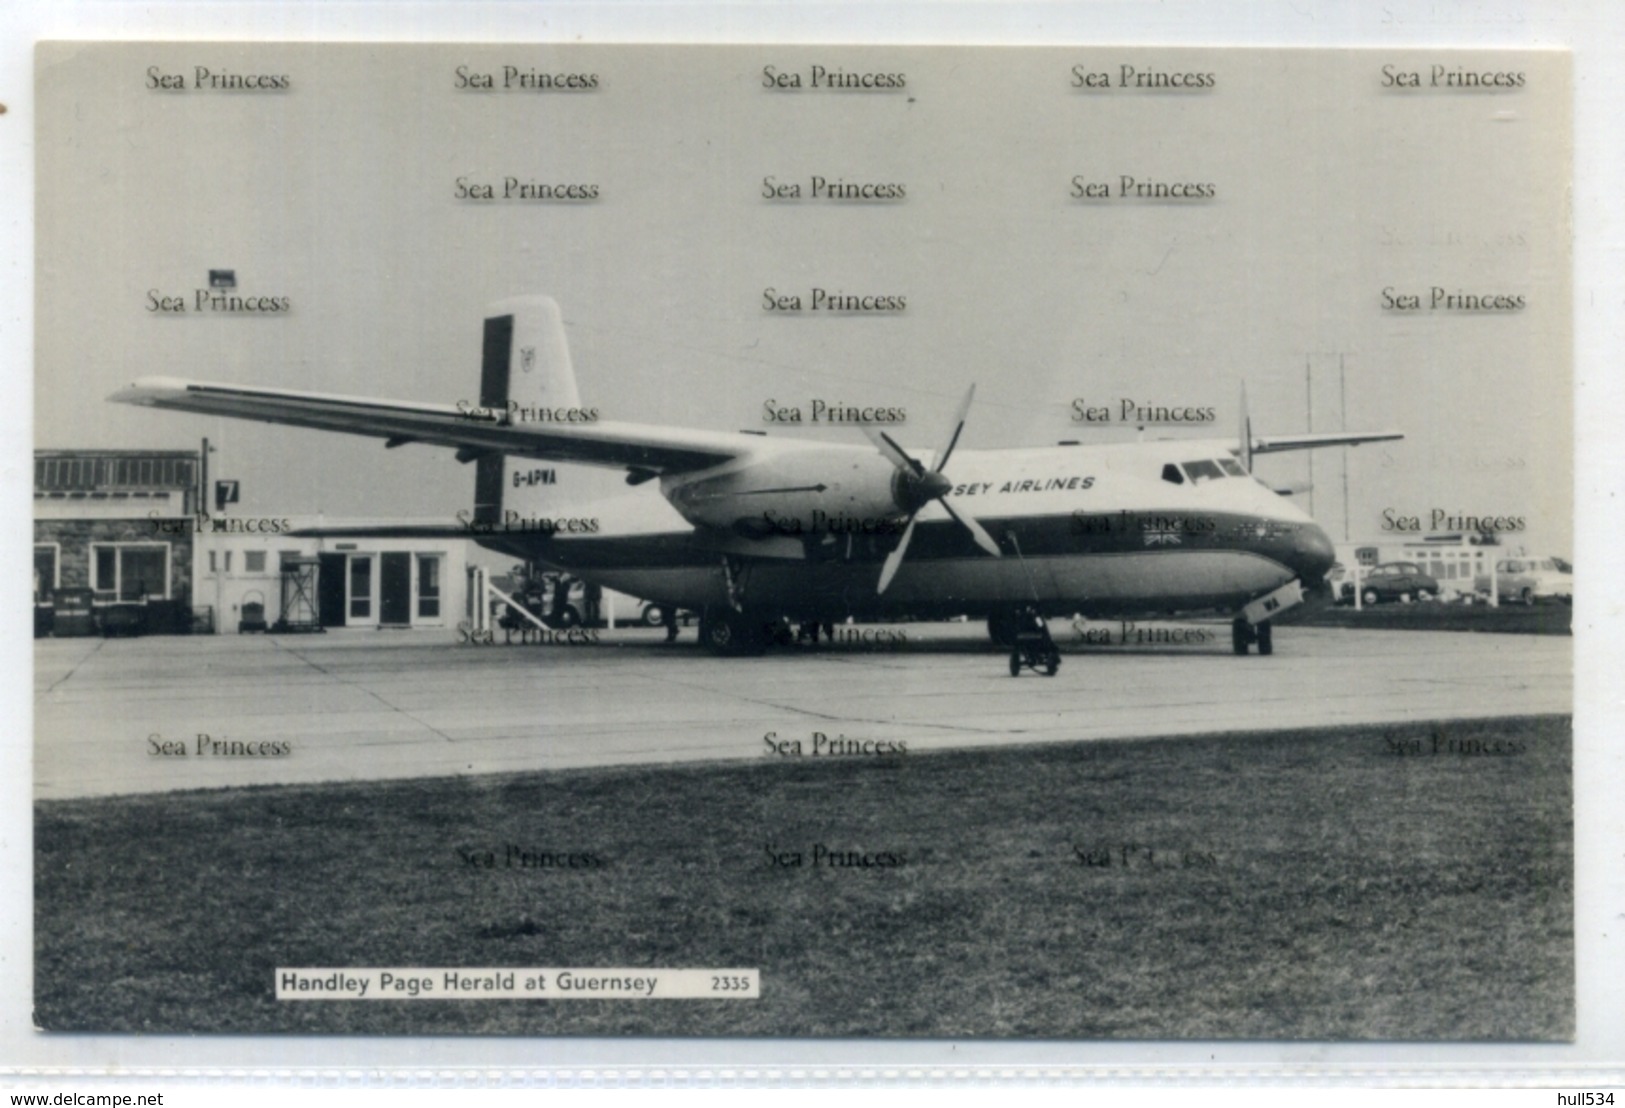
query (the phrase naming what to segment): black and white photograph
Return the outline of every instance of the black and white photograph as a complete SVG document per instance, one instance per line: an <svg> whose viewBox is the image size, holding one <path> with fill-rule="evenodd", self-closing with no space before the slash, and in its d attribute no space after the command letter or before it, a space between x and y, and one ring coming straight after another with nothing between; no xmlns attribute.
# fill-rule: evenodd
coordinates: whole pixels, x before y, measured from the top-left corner
<svg viewBox="0 0 1625 1108"><path fill-rule="evenodd" d="M43 1033L1568 1044L1577 1038L1573 748L1575 582L1598 568L1575 560L1572 56L1564 49L299 43L48 41L37 45L33 499L33 1024Z"/></svg>

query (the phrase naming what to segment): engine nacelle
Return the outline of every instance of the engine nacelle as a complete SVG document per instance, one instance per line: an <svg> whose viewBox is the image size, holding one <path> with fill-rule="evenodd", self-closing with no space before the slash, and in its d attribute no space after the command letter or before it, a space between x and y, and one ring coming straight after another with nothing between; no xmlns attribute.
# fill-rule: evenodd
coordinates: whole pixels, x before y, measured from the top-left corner
<svg viewBox="0 0 1625 1108"><path fill-rule="evenodd" d="M826 445L806 450L786 450L726 472L662 478L662 492L677 510L693 524L727 530L753 540L781 536L804 537L832 534L900 535L906 524L914 482L900 473L882 455L856 451L833 456Z"/></svg>

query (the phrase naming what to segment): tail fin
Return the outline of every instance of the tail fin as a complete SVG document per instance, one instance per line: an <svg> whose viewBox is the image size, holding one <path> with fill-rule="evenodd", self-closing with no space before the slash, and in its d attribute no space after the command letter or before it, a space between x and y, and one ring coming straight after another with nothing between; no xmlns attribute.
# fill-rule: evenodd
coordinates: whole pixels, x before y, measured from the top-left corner
<svg viewBox="0 0 1625 1108"><path fill-rule="evenodd" d="M515 422L527 419L527 410L580 407L579 395L558 304L545 296L528 296L501 301L488 309L484 329L479 405L484 408L508 411ZM557 480L557 469L549 463L488 453L478 458L475 487L475 520L483 524L501 525L505 519L539 518Z"/></svg>

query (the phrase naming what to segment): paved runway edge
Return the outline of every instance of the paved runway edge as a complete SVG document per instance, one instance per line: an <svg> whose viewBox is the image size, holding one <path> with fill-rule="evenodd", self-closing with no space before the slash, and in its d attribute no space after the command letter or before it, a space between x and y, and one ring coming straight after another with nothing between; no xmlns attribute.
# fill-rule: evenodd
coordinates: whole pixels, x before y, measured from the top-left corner
<svg viewBox="0 0 1625 1108"><path fill-rule="evenodd" d="M1183 624L1186 642L1090 645L1057 622L1064 660L1059 676L1010 678L1002 656L970 625L899 625L908 636L902 649L803 648L755 659L716 659L691 644L664 645L655 631L608 632L591 648L460 647L428 637L241 638L47 641L36 644L35 796L39 799L330 781L382 780L624 765L772 758L770 743L828 741L904 745L911 754L946 749L1568 713L1572 711L1572 640L1566 637L1291 628L1270 658L1232 656L1217 624Z"/></svg>

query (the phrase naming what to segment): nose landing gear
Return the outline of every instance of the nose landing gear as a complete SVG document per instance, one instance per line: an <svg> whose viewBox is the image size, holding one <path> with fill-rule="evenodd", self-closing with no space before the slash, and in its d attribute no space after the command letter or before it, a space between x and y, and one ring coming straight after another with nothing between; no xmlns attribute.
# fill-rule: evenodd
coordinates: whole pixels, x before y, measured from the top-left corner
<svg viewBox="0 0 1625 1108"><path fill-rule="evenodd" d="M1256 643L1259 656L1265 656L1272 654L1273 650L1271 621L1265 620L1255 625L1251 624L1243 617L1237 617L1232 624L1232 640L1233 652L1238 655L1247 655L1250 645Z"/></svg>

